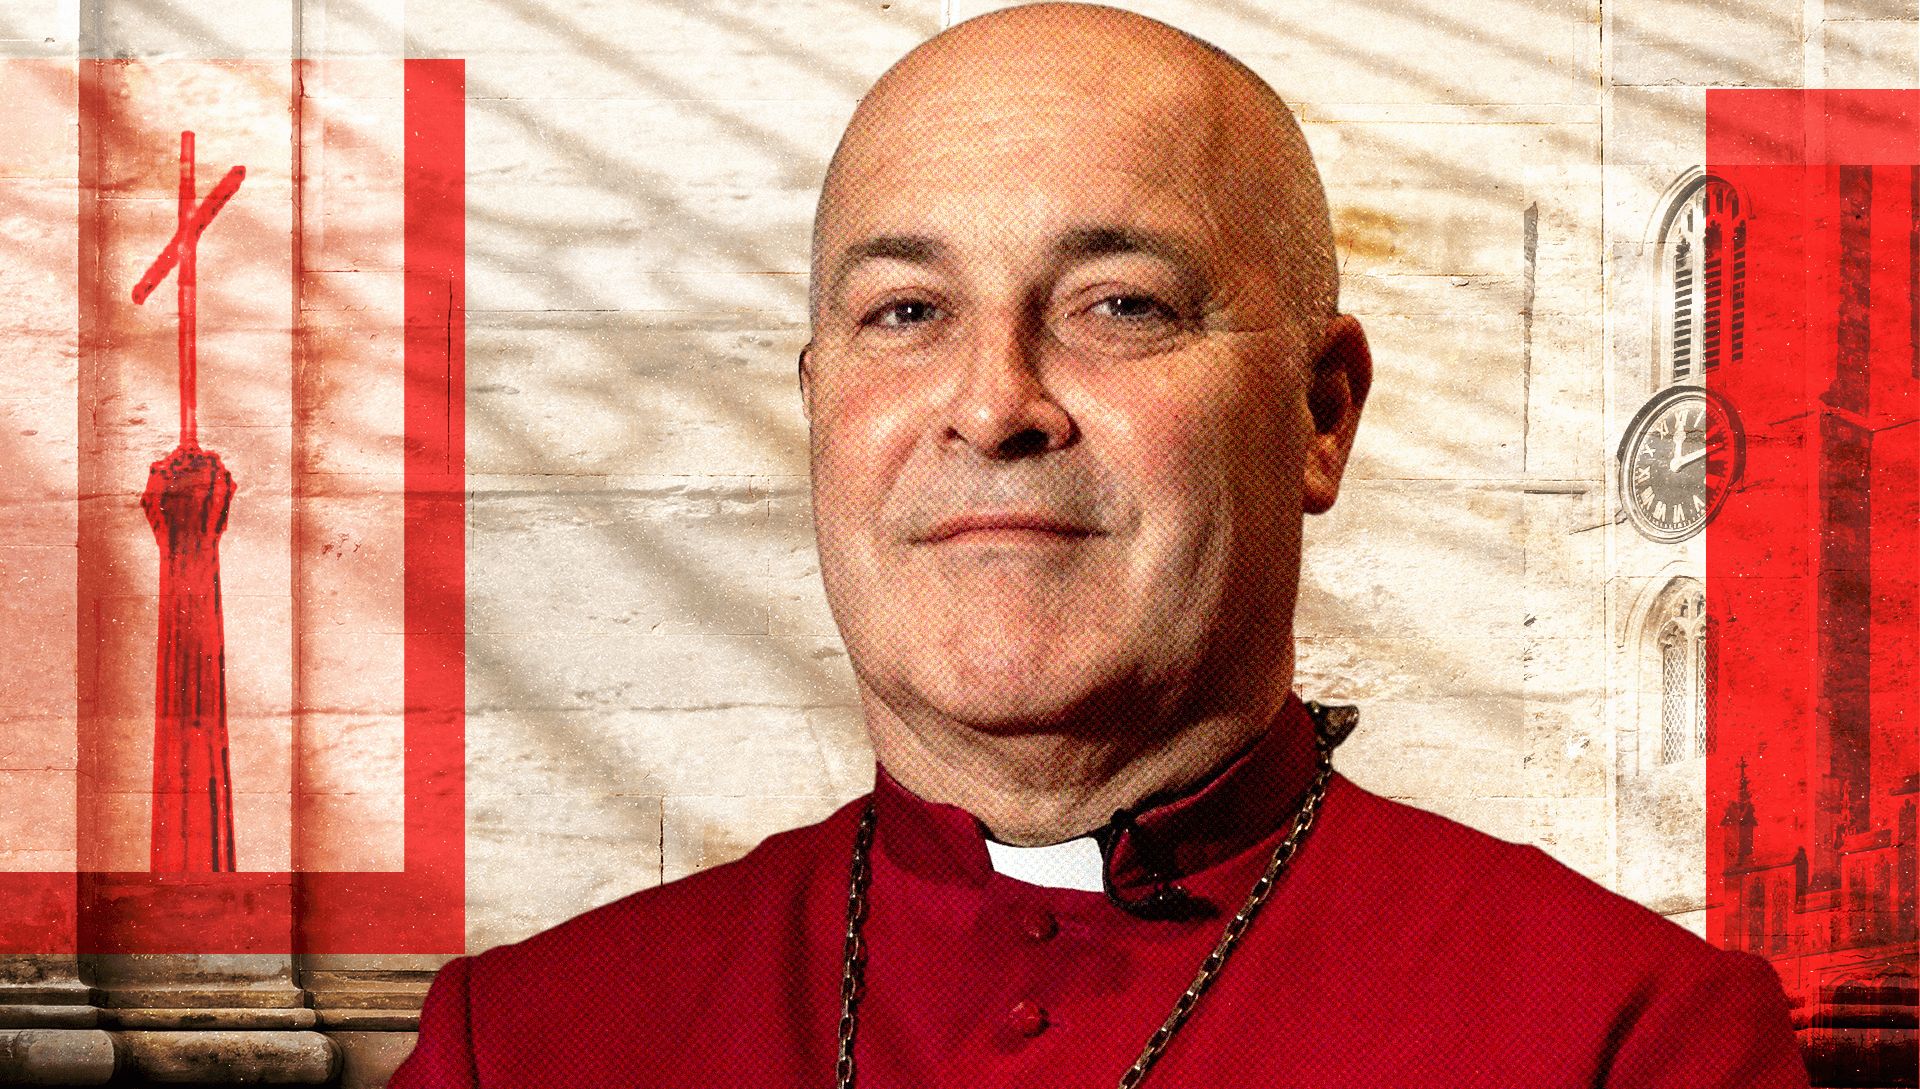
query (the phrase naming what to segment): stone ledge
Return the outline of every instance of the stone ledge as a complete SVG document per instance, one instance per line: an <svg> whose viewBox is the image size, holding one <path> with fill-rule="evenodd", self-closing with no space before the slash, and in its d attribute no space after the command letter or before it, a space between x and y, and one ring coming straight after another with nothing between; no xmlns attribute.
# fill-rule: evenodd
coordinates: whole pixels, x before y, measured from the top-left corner
<svg viewBox="0 0 1920 1089"><path fill-rule="evenodd" d="M199 986L165 987L115 987L107 990L106 1006L121 1009L283 1009L303 1007L306 1003L305 992L288 984L268 987L234 987L230 988Z"/></svg>
<svg viewBox="0 0 1920 1089"><path fill-rule="evenodd" d="M351 990L315 990L310 992L313 1007L327 1009L420 1010L427 990L423 987L416 990L402 991L378 991L369 989Z"/></svg>
<svg viewBox="0 0 1920 1089"><path fill-rule="evenodd" d="M89 967L74 955L40 957L0 955L0 1084L91 1084L136 1089L214 1089L243 1084L325 1085L333 1089L378 1089L413 1048L421 1006L436 968L448 958L331 957L288 975L285 963L180 960L188 968L176 982L146 963L110 963L119 985L95 986L78 978Z"/></svg>
<svg viewBox="0 0 1920 1089"><path fill-rule="evenodd" d="M0 1031L0 1082L9 1084L72 1085L103 1084L113 1077L118 1066L116 1042L108 1033L95 1029L26 1029Z"/></svg>
<svg viewBox="0 0 1920 1089"><path fill-rule="evenodd" d="M278 1009L244 1008L145 1008L139 1009L108 1009L99 1011L104 1027L131 1030L304 1030L315 1028L319 1021L313 1010L304 1008Z"/></svg>
<svg viewBox="0 0 1920 1089"><path fill-rule="evenodd" d="M323 1008L318 1011L320 1027L327 1031L351 1031L418 1032L420 1013L418 1009Z"/></svg>
<svg viewBox="0 0 1920 1089"><path fill-rule="evenodd" d="M128 1031L115 1034L125 1053L125 1066L131 1074L161 1083L212 1083L323 1084L334 1078L342 1061L338 1044L317 1032L281 1031L213 1031Z"/></svg>
<svg viewBox="0 0 1920 1089"><path fill-rule="evenodd" d="M132 1089L210 1089L243 1084L324 1085L342 1089L377 1089L413 1048L418 1018L397 1011L343 1010L321 1020L337 1022L338 1035L287 1031L120 1031L57 1029L0 1030L0 1084L43 1085L114 1085ZM405 1029L387 1029L387 1023L407 1025Z"/></svg>
<svg viewBox="0 0 1920 1089"><path fill-rule="evenodd" d="M99 1011L91 1005L50 1005L23 1004L19 1005L0 1005L0 1029L56 1028L84 1029L98 1027Z"/></svg>
<svg viewBox="0 0 1920 1089"><path fill-rule="evenodd" d="M104 995L100 990L77 982L55 981L41 981L24 984L0 983L0 1005L25 1004L68 1005L98 1004ZM4 958L0 958L0 968L5 967Z"/></svg>

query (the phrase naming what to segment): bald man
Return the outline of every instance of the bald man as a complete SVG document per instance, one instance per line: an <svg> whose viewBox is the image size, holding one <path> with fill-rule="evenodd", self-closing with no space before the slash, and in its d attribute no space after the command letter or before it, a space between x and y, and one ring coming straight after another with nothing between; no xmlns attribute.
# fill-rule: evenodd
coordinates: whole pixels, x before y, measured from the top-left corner
<svg viewBox="0 0 1920 1089"><path fill-rule="evenodd" d="M609 905L528 941L451 964L433 986L417 1050L393 1086L1329 1086L1805 1086L1779 986L1763 960L1720 951L1527 849L1370 795L1331 772L1326 754L1347 726L1291 694L1301 518L1333 505L1372 374L1360 326L1339 313L1326 201L1296 124L1268 87L1233 59L1169 27L1109 9L1049 4L992 14L944 32L893 67L858 108L824 184L814 238L812 341L800 360L822 576L853 665L879 767L874 791L821 824L771 838L745 859Z"/></svg>

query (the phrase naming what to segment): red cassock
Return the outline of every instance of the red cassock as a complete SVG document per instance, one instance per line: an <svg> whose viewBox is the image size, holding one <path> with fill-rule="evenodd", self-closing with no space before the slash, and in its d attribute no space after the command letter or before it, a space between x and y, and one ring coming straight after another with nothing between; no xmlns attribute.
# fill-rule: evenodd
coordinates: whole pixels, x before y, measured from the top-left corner
<svg viewBox="0 0 1920 1089"><path fill-rule="evenodd" d="M1761 958L1721 951L1545 856L1370 794L1335 775L1317 825L1238 948L1144 1084L1153 1086L1353 1089L1358 1086L1777 1088L1807 1085L1778 979ZM1153 921L1125 912L1102 893L1038 887L993 872L978 821L961 809L921 801L881 772L872 799L878 821L866 937L869 953L855 1052L862 1087L1113 1087L1186 987L1278 844L1314 772L1311 723L1296 700L1275 730L1199 792L1148 811L1111 846L1108 876L1129 903L1171 876L1206 917ZM817 825L772 837L743 860L622 899L526 941L448 964L427 997L418 1047L390 1087L540 1086L825 1087L833 1085L849 866L863 799Z"/></svg>

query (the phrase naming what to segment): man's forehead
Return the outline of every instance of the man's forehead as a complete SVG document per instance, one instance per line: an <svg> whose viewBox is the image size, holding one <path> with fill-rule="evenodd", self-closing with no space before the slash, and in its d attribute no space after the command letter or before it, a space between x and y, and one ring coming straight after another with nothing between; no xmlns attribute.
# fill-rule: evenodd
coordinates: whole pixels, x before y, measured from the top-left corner
<svg viewBox="0 0 1920 1089"><path fill-rule="evenodd" d="M1029 176L1044 177L1048 167L1126 173L1166 185L1223 157L1223 131L1212 113L1171 100L996 91L903 101L898 107L876 112L849 133L828 185L858 185L880 173L933 190L994 188Z"/></svg>
<svg viewBox="0 0 1920 1089"><path fill-rule="evenodd" d="M947 124L916 124L844 157L823 195L821 214L844 221L855 231L900 230L914 223L954 223L974 214L1006 219L1009 227L1087 220L1118 220L1147 205L1205 206L1235 189L1222 181L1219 156L1187 134L1104 112L1098 116L1012 115L996 124L979 124L957 116Z"/></svg>
<svg viewBox="0 0 1920 1089"><path fill-rule="evenodd" d="M837 156L820 204L822 241L856 245L867 236L964 231L974 236L1008 234L1056 236L1093 228L1175 231L1196 235L1247 187L1236 181L1234 157L1224 146L1225 133L1193 95L1084 95L1041 79L1032 88L948 86L920 98L895 97L863 111Z"/></svg>
<svg viewBox="0 0 1920 1089"><path fill-rule="evenodd" d="M841 156L912 154L914 148L950 135L958 139L1031 138L1098 140L1125 137L1156 144L1193 144L1211 136L1234 105L1220 61L1210 54L1170 48L1165 41L1082 43L1078 49L1071 40L968 40L945 50L939 38L889 71L862 102L843 140Z"/></svg>
<svg viewBox="0 0 1920 1089"><path fill-rule="evenodd" d="M1292 116L1263 81L1225 54L1173 28L1115 9L1073 5L1041 5L997 12L960 25L925 43L888 72L859 106L829 169L815 226L814 303L854 248L885 237L959 238L973 245L997 237L1028 252L1075 226L1109 226L1181 236L1211 265L1296 263L1301 297L1333 299L1332 246L1317 176Z"/></svg>
<svg viewBox="0 0 1920 1089"><path fill-rule="evenodd" d="M1117 9L1075 4L1042 4L999 11L965 22L923 43L890 69L863 99L845 133L828 180L881 163L895 165L947 145L990 151L993 144L1021 140L1093 145L1117 140L1165 154L1214 142L1265 118L1243 117L1233 126L1230 116L1251 106L1247 74L1226 55L1173 28Z"/></svg>

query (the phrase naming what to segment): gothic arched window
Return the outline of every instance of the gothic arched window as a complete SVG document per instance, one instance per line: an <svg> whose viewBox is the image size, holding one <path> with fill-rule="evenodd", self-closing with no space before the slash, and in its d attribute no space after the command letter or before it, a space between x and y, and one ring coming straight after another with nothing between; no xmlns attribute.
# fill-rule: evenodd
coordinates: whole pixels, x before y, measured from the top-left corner
<svg viewBox="0 0 1920 1089"><path fill-rule="evenodd" d="M1713 662L1703 591L1696 579L1676 579L1670 583L1650 615L1648 629L1652 637L1652 651L1659 684L1659 731L1658 764L1668 764L1705 755L1712 747L1712 708L1709 696L1712 682Z"/></svg>
<svg viewBox="0 0 1920 1089"><path fill-rule="evenodd" d="M1672 763L1687 756L1693 698L1691 679L1690 642L1684 629L1677 622L1670 622L1663 631L1660 638L1662 669L1662 728L1661 763Z"/></svg>
<svg viewBox="0 0 1920 1089"><path fill-rule="evenodd" d="M1738 189L1719 178L1705 174L1683 189L1672 206L1662 237L1661 375L1658 384L1703 384L1707 375L1721 366L1739 364L1744 350L1744 305L1746 209Z"/></svg>
<svg viewBox="0 0 1920 1089"><path fill-rule="evenodd" d="M1790 935L1787 930L1792 902L1790 884L1785 878L1774 881L1772 895L1772 926L1767 953L1780 954L1786 952Z"/></svg>

